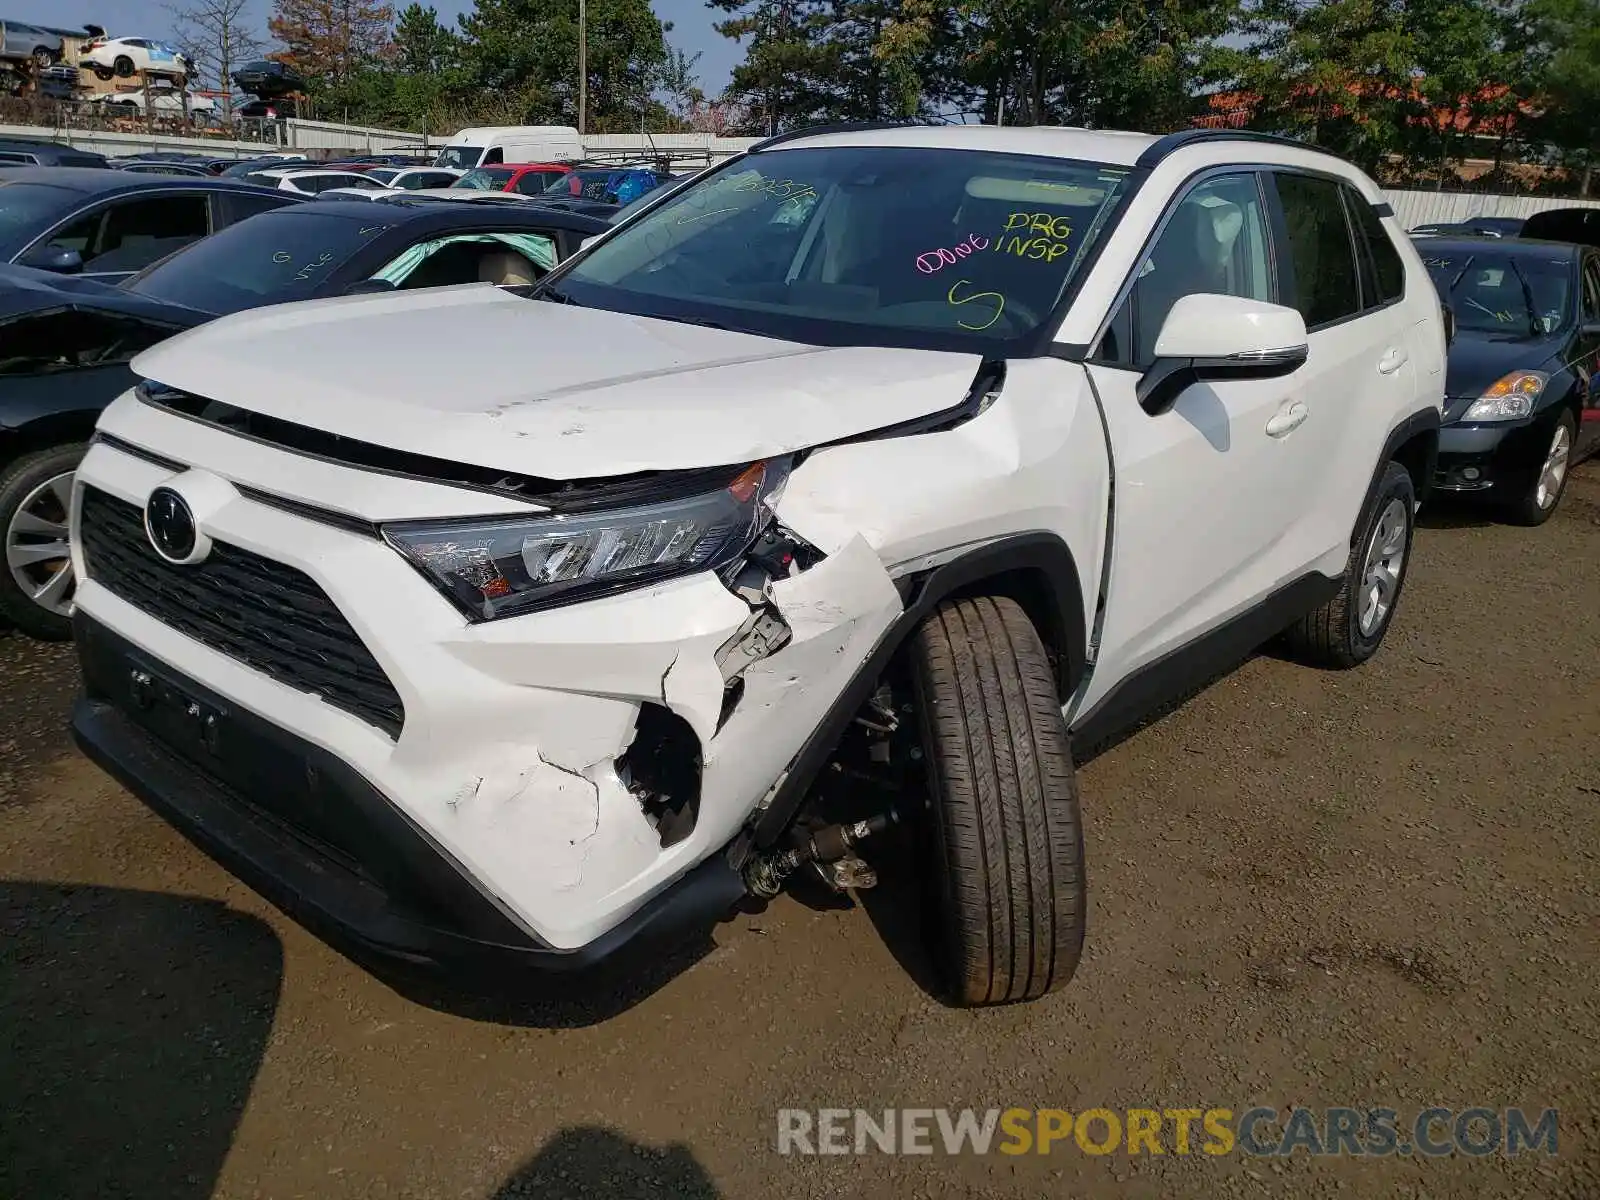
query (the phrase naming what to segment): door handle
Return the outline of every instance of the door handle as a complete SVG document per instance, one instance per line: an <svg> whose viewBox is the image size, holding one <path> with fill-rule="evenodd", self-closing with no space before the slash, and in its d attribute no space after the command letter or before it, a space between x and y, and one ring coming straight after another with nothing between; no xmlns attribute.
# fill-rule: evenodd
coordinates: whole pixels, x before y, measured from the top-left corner
<svg viewBox="0 0 1600 1200"><path fill-rule="evenodd" d="M1265 431L1270 437L1279 438L1285 436L1304 423L1309 416L1309 408L1303 401L1295 401L1279 410L1267 423Z"/></svg>
<svg viewBox="0 0 1600 1200"><path fill-rule="evenodd" d="M1378 371L1383 374L1392 374L1397 371L1409 361L1409 356L1403 348L1390 348L1378 362Z"/></svg>

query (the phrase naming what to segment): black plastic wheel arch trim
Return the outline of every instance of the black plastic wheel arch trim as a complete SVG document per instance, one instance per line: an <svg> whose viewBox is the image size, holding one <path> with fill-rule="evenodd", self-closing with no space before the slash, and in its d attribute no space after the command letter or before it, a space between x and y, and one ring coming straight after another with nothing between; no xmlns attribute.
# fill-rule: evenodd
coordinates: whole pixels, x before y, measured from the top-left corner
<svg viewBox="0 0 1600 1200"><path fill-rule="evenodd" d="M1019 572L1033 573L1047 581L1056 629L1040 631L1061 654L1059 687L1064 695L1072 694L1085 669L1086 628L1080 576L1069 548L1058 535L1040 531L1007 536L976 548L947 563L896 581L906 606L801 747L784 776L770 804L755 816L753 843L764 850L775 844L788 829L816 778L835 751L846 729L868 699L897 652L918 626L941 602L955 595L973 593L984 581Z"/></svg>
<svg viewBox="0 0 1600 1200"><path fill-rule="evenodd" d="M1438 432L1441 427L1441 414L1437 409L1429 408L1415 413L1400 423L1390 434L1377 460L1351 535L1351 546L1359 535L1361 526L1361 516L1367 512L1380 488L1387 463L1396 459L1401 447L1419 437L1429 436L1420 478L1413 478L1418 503L1425 501L1429 492L1438 457Z"/></svg>

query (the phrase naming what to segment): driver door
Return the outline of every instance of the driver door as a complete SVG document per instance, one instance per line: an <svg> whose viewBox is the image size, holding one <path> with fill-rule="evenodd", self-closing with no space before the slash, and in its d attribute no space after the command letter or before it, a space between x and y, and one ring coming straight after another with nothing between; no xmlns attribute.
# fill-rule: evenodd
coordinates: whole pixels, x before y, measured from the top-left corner
<svg viewBox="0 0 1600 1200"><path fill-rule="evenodd" d="M1183 295L1220 293L1282 304L1266 191L1257 172L1241 171L1204 176L1173 203L1088 367L1108 428L1114 471L1112 550L1098 664L1078 707L1085 714L1115 686L1262 601L1303 567L1301 551L1286 544L1305 493L1298 483L1309 451L1298 429L1271 435L1267 426L1301 399L1303 367L1289 376L1196 383L1184 391L1170 409L1152 417L1140 406L1137 393L1167 313Z"/></svg>

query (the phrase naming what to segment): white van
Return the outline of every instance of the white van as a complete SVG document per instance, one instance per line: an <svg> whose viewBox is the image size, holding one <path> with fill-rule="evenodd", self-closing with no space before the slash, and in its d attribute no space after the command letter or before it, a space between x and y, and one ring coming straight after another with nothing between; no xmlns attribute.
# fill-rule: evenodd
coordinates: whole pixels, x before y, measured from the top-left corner
<svg viewBox="0 0 1600 1200"><path fill-rule="evenodd" d="M558 126L467 127L450 138L435 159L433 166L463 170L489 164L542 162L580 159L583 153L580 135L575 128Z"/></svg>

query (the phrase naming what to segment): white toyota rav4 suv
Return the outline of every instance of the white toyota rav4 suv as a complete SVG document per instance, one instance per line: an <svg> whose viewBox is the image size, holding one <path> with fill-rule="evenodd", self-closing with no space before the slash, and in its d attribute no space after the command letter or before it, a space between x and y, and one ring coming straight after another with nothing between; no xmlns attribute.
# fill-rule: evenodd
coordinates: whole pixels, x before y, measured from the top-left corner
<svg viewBox="0 0 1600 1200"><path fill-rule="evenodd" d="M1372 181L1344 162L1286 141L1204 130L1161 137L1045 128L889 127L784 134L663 194L536 285L365 295L254 310L184 333L134 361L143 384L111 405L75 479L76 627L87 691L73 718L79 745L194 840L306 924L414 962L464 970L487 959L569 970L711 927L744 898L771 896L801 868L844 888L873 882L858 845L891 822L919 849L933 951L955 1003L1034 998L1073 975L1084 934L1086 873L1073 759L1128 731L1274 638L1311 663L1349 668L1377 650L1401 596L1419 495L1432 474L1443 389L1444 319L1423 265Z"/></svg>

